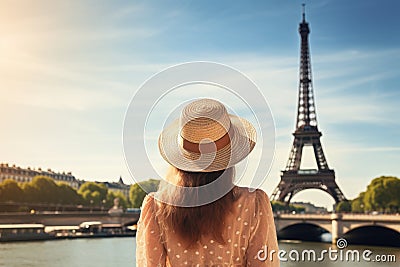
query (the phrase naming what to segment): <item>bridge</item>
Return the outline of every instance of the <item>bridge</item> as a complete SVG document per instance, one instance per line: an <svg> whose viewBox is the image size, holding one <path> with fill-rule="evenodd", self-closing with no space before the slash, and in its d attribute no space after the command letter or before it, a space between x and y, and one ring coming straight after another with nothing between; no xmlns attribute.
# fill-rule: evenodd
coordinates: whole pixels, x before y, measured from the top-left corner
<svg viewBox="0 0 400 267"><path fill-rule="evenodd" d="M275 214L275 224L279 239L295 239L311 241L320 241L317 236L321 236L322 234L331 233L332 237L332 243L336 243L339 238L344 238L355 244L370 244L396 246L400 246L400 215L377 215L355 214L337 214Z"/></svg>
<svg viewBox="0 0 400 267"><path fill-rule="evenodd" d="M99 221L105 224L118 224L122 226L127 226L136 224L139 218L140 214L139 212L129 212L110 214L107 212L41 212L37 213L0 213L0 224L23 224L38 223L42 224L46 226L79 226L82 222L91 221Z"/></svg>
<svg viewBox="0 0 400 267"><path fill-rule="evenodd" d="M275 214L274 218L278 237L280 239L311 241L320 241L323 234L331 234L333 244L340 238L345 238L351 244L366 244L390 246L400 246L400 215L375 215L353 214ZM40 212L32 214L28 213L0 213L0 224L21 224L40 223L46 226L77 226L86 221L99 221L105 224L117 224L123 226L127 226L136 224L140 216L140 212L128 212L113 214L98 211L94 212Z"/></svg>

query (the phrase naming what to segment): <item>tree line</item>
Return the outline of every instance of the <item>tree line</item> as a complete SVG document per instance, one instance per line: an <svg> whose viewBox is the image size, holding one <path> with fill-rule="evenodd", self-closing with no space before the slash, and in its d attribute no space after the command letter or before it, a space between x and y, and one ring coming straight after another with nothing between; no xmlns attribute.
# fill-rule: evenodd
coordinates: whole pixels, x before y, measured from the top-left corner
<svg viewBox="0 0 400 267"><path fill-rule="evenodd" d="M146 194L138 184L131 185L128 198L121 192L109 190L103 183L90 182L86 182L81 185L78 190L63 182L55 182L52 178L44 176L36 176L30 182L18 183L11 179L7 179L0 183L0 203L12 203L16 204L20 203L21 207L10 211L25 211L30 204L37 204L65 206L85 206L89 208L93 208L110 209L114 204L114 199L118 198L120 207L125 209L130 207L139 208ZM151 179L140 183L148 192L157 190L159 181ZM0 206L0 212L2 208L4 206ZM11 210L2 210L6 212Z"/></svg>
<svg viewBox="0 0 400 267"><path fill-rule="evenodd" d="M103 183L90 182L86 182L81 185L78 190L62 182L56 182L51 178L44 176L35 176L31 182L19 183L11 179L7 179L0 183L0 203L22 203L55 205L84 206L92 208L97 207L108 209L112 207L115 198L119 199L120 208L140 208L143 200L147 193L157 191L160 181L152 179L131 185L128 198L120 192L116 192L108 189ZM375 211L385 213L396 213L400 212L400 178L389 176L382 176L372 180L365 191L360 193L358 197L354 199L340 202L336 207L337 212L368 213ZM283 203L272 201L272 207L275 212L300 212L305 211L303 207L290 204L288 207Z"/></svg>
<svg viewBox="0 0 400 267"><path fill-rule="evenodd" d="M367 185L366 191L360 193L358 197L352 200L343 201L339 203L336 207L336 211L339 212L367 213L373 212L388 213L396 213L400 212L400 179L396 177L390 176L382 176L372 180L368 186Z"/></svg>
<svg viewBox="0 0 400 267"><path fill-rule="evenodd" d="M290 213L294 212L297 213L301 213L305 211L305 207L301 206L302 205L291 204L287 205L286 203L278 201L271 201L272 210L275 212L280 213Z"/></svg>

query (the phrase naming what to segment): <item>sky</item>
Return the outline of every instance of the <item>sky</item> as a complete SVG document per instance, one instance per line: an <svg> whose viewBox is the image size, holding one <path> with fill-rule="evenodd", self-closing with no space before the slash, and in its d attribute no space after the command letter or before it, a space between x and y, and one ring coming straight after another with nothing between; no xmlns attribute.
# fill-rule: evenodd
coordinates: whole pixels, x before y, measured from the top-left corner
<svg viewBox="0 0 400 267"><path fill-rule="evenodd" d="M172 65L193 61L211 61L229 65L242 72L258 85L268 102L275 121L275 156L270 172L262 187L269 195L277 185L289 155L295 123L298 84L299 44L298 25L301 19L301 0L247 1L42 1L0 1L0 8L0 162L21 166L72 172L79 179L116 182L121 175L126 183L134 183L124 159L122 140L124 117L130 101L137 90L149 77ZM340 0L306 1L306 18L310 25L310 43L313 79L318 125L323 134L321 141L330 167L335 170L337 182L347 198L355 198L376 177L383 175L400 176L400 62L400 18L397 13L400 3L394 0L377 1L371 0L348 1ZM310 201L318 205L329 207L334 201L326 193L316 190L305 190L294 197L294 201ZM305 152L304 164L312 164L309 150ZM137 181L154 177L135 177Z"/></svg>

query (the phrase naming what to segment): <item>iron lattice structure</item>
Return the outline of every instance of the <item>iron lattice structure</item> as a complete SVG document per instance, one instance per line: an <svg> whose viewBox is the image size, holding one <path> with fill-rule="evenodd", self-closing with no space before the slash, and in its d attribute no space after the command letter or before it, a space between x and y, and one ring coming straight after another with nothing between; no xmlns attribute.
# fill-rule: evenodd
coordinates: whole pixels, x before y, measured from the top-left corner
<svg viewBox="0 0 400 267"><path fill-rule="evenodd" d="M315 104L313 91L310 55L308 38L310 31L308 24L305 19L305 13L303 8L302 21L299 27L299 31L301 38L301 51L300 58L298 107L297 112L296 129L294 133L294 139L289 158L285 169L282 173L280 183L274 191L271 198L288 204L295 194L306 189L319 189L324 191L331 195L337 203L346 199L335 181L335 174L334 170L329 168L321 143L320 138L322 134L318 129ZM304 146L312 146L318 169L302 169L300 168Z"/></svg>

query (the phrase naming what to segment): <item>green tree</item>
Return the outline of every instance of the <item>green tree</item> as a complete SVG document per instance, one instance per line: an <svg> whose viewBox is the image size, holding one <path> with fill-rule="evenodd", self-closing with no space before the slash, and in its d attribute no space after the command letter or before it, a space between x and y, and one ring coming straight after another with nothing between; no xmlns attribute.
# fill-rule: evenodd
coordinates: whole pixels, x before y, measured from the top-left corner
<svg viewBox="0 0 400 267"><path fill-rule="evenodd" d="M351 202L346 200L344 201L339 202L335 209L337 213L338 212L351 212L352 209Z"/></svg>
<svg viewBox="0 0 400 267"><path fill-rule="evenodd" d="M136 208L140 208L145 197L147 193L153 192L157 191L160 181L161 180L151 179L149 180L137 183L133 185L131 185L129 194L130 200L132 207Z"/></svg>
<svg viewBox="0 0 400 267"><path fill-rule="evenodd" d="M93 192L89 190L86 190L83 192L78 193L81 195L83 199L85 204L90 205L88 204L93 204L93 199L92 194ZM92 199L92 203L90 202Z"/></svg>
<svg viewBox="0 0 400 267"><path fill-rule="evenodd" d="M52 178L44 176L35 176L31 182L31 184L36 192L36 202L57 204L59 195L58 194L58 187L57 185Z"/></svg>
<svg viewBox="0 0 400 267"><path fill-rule="evenodd" d="M116 192L115 194L116 198L120 199L119 200L120 206L121 207L124 209L128 208L129 202L126 197L122 192Z"/></svg>
<svg viewBox="0 0 400 267"><path fill-rule="evenodd" d="M106 207L109 208L113 207L114 203L114 199L117 198L119 199L119 206L125 209L128 207L128 201L124 194L121 192L119 192L109 191L107 197L106 203Z"/></svg>
<svg viewBox="0 0 400 267"><path fill-rule="evenodd" d="M31 182L27 183L23 183L22 186L24 202L31 203L37 203L41 201L39 201L40 195L39 197L40 193L35 186L34 188Z"/></svg>
<svg viewBox="0 0 400 267"><path fill-rule="evenodd" d="M391 177L387 179L386 179L384 183L385 188L389 188L391 189L386 192L388 196L388 200L385 204L386 206L386 210L390 212L399 212L400 210L400 179L395 177Z"/></svg>
<svg viewBox="0 0 400 267"><path fill-rule="evenodd" d="M87 205L101 206L103 204L103 200L106 200L107 198L108 189L107 188L104 184L92 182L85 182L85 183L81 185L78 191L78 192L83 198L83 199Z"/></svg>
<svg viewBox="0 0 400 267"><path fill-rule="evenodd" d="M287 205L286 203L279 201L271 201L271 205L274 212L293 212L300 213L305 211L305 207L304 207L300 205L295 205L291 204Z"/></svg>
<svg viewBox="0 0 400 267"><path fill-rule="evenodd" d="M114 203L114 200L116 196L115 195L113 191L109 190L107 195L105 204L105 208L109 209L113 207Z"/></svg>
<svg viewBox="0 0 400 267"><path fill-rule="evenodd" d="M19 187L18 183L11 179L6 179L6 180L1 183L3 184L0 184L0 201L5 202L9 201L16 202L22 202L23 200L23 190Z"/></svg>
<svg viewBox="0 0 400 267"><path fill-rule="evenodd" d="M365 209L364 198L365 192L361 192L358 197L351 201L351 211L355 213L364 213Z"/></svg>
<svg viewBox="0 0 400 267"><path fill-rule="evenodd" d="M132 207L136 208L140 208L143 201L146 195L146 192L142 189L138 183L131 185L129 195L130 193L130 200Z"/></svg>
<svg viewBox="0 0 400 267"><path fill-rule="evenodd" d="M76 190L67 184L62 182L58 184L58 202L59 204L68 205L73 205L80 204L84 201L83 200L82 196L78 194Z"/></svg>
<svg viewBox="0 0 400 267"><path fill-rule="evenodd" d="M400 206L400 196L398 192L400 192L400 179L396 177L381 176L372 180L368 186L363 199L366 212L367 211L395 212L399 210Z"/></svg>
<svg viewBox="0 0 400 267"><path fill-rule="evenodd" d="M274 212L277 212L288 211L288 206L285 205L285 203L278 201L271 201L271 205Z"/></svg>

